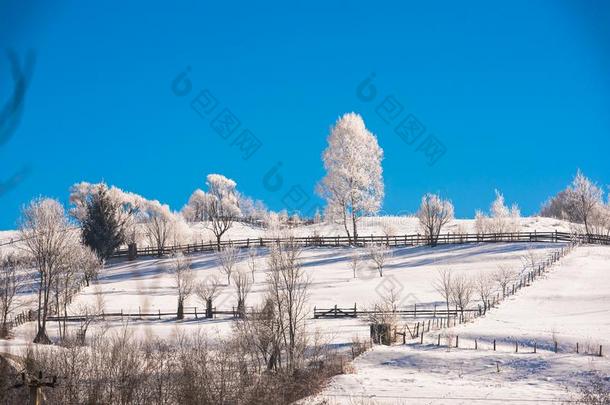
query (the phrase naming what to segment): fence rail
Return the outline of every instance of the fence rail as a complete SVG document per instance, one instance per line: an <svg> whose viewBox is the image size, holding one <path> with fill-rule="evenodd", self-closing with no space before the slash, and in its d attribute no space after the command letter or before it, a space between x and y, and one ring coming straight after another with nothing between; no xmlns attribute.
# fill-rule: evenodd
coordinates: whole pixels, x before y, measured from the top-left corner
<svg viewBox="0 0 610 405"><path fill-rule="evenodd" d="M457 309L422 308L418 309L416 305L411 309L397 309L392 311L371 309L359 310L355 304L353 307L339 307L336 305L331 308L322 308L314 307L314 319L323 318L336 318L351 317L355 318L363 316L378 315L392 315L417 318L418 317L444 318L451 317L456 317L462 313L481 313L482 308L473 309L473 308L461 310Z"/></svg>
<svg viewBox="0 0 610 405"><path fill-rule="evenodd" d="M261 247L267 247L272 245L289 241L303 247L333 247L374 244L380 243L394 247L428 245L432 243L431 238L420 234L407 234L391 236L378 235L358 236L356 240L343 236L311 236L287 238L251 238L220 241L220 247L232 246L238 248ZM548 232L533 232L470 234L447 233L439 235L436 244L494 243L503 242L544 242L548 243L567 242L574 242L610 245L610 236L602 235L588 235L554 231ZM162 248L152 247L137 248L137 256L161 256L171 254L175 252L181 252L186 254L198 252L212 252L218 250L219 243L211 241L210 242L167 246ZM129 257L129 249L120 249L113 254L113 258Z"/></svg>
<svg viewBox="0 0 610 405"><path fill-rule="evenodd" d="M115 318L128 319L142 319L147 318L149 319L176 318L177 314L176 309L171 311L158 309L157 311L149 311L143 312L139 309L138 312L129 312L121 310L103 312L95 314L75 314L66 316L62 315L55 315L47 316L47 321L82 322L92 318L99 319ZM206 312L206 308L188 307L184 307L183 316L194 316L195 319L204 318L214 318L219 315L227 315L237 319L242 315L236 306L227 310L213 308L211 312ZM253 308L250 307L245 310L245 316L257 314Z"/></svg>

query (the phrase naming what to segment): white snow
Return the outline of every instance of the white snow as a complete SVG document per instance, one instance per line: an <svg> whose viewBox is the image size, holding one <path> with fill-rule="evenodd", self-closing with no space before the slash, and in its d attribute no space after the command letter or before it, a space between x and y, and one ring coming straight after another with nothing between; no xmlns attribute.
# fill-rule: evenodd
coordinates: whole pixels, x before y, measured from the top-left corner
<svg viewBox="0 0 610 405"><path fill-rule="evenodd" d="M389 347L378 346L354 361L355 374L336 376L328 387L314 402L325 398L337 403L349 403L362 398L381 403L428 403L433 404L502 403L557 403L571 398L577 385L587 380L593 371L610 372L607 351L610 347L610 280L607 263L610 258L610 248L585 246L578 249L559 263L544 277L502 303L499 308L491 311L483 318L442 332L441 346L437 347L438 332L430 333L421 345L414 343ZM606 349L605 357L583 354L583 351L597 352L601 343ZM447 349L448 337L455 344L455 335L459 336L459 348ZM554 353L554 339L559 342L559 353ZM576 342L580 343L580 354L575 354ZM537 354L533 353L533 341L537 342ZM497 340L497 351L493 351L493 339ZM515 341L519 342L519 353L515 353ZM478 342L478 350L474 350L474 338Z"/></svg>
<svg viewBox="0 0 610 405"><path fill-rule="evenodd" d="M354 361L355 373L335 377L324 392L308 401L318 402L326 398L331 403L464 403L532 403L567 399L579 381L584 381L593 369L609 372L608 358L573 353L577 341L581 350L593 350L603 344L605 353L610 351L610 248L582 246L563 259L547 274L505 301L497 308L473 322L443 331L440 347L436 347L437 332L426 335L424 346L414 343L389 347L377 346ZM309 304L311 316L315 307L369 307L379 300L381 294L393 285L401 290L402 306L442 305L442 299L432 286L438 269L450 268L457 274L473 275L496 271L499 263L521 269L523 256L529 247L542 256L564 245L547 243L488 243L427 247L410 247L393 249L382 279L368 261L354 279L350 263L351 248L306 248L302 254L303 265L311 280ZM168 259L143 258L135 262L113 261L104 270L96 284L82 290L71 305L71 311L77 312L85 305L103 299L105 311L146 312L170 312L176 310L176 295L166 268ZM195 333L202 330L212 337L231 333L232 321L226 318L207 320L189 317L180 323L168 317L161 319L129 320L127 327L140 337L157 336L171 338L178 333ZM363 318L307 320L308 334L321 333L326 340L339 346L349 344L353 338L368 339L368 325ZM417 219L410 217L363 218L360 224L360 234L381 234L391 226L396 234L418 233ZM193 255L193 267L198 280L215 275L225 282L214 253ZM16 353L28 345L35 333L35 322L16 327L14 340L0 342L0 351ZM266 249L261 249L253 288L247 300L248 307L260 303L264 293L266 273ZM522 218L522 231L570 231L569 223L547 218ZM343 235L340 225L318 224L293 228L294 235ZM229 232L229 238L259 237L266 233L260 228L237 224ZM220 309L229 309L236 304L233 286L224 287L213 305ZM473 220L454 220L447 232L473 231ZM115 319L96 323L92 329L120 329L125 323ZM460 336L460 348L448 350L445 346L448 336ZM191 296L186 303L187 307L195 306L203 313L203 304ZM14 232L1 232L0 241L15 236ZM56 336L56 325L51 322L48 330L52 338ZM559 354L552 353L554 338L559 342ZM239 265L247 269L245 250ZM514 353L515 340L520 344L520 353ZM497 352L490 350L494 338L497 342ZM532 354L534 340L539 353ZM475 337L480 350L473 350ZM192 227L201 230L202 223ZM403 319L412 324L413 319Z"/></svg>

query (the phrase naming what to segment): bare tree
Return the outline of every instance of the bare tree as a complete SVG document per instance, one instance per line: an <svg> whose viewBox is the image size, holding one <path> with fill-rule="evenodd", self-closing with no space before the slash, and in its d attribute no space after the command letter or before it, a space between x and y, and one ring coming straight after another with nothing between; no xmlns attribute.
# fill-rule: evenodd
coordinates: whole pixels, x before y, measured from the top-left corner
<svg viewBox="0 0 610 405"><path fill-rule="evenodd" d="M160 204L158 201L147 201L144 208L145 216L144 225L149 244L157 249L159 257L163 255L163 251L171 236L173 231L174 220L173 216L174 214L170 211L169 206Z"/></svg>
<svg viewBox="0 0 610 405"><path fill-rule="evenodd" d="M371 244L368 248L369 255L370 259L375 267L379 273L380 277L383 277L383 269L387 261L391 254L391 251L387 245L383 244Z"/></svg>
<svg viewBox="0 0 610 405"><path fill-rule="evenodd" d="M5 338L8 333L8 318L11 313L18 308L20 303L16 299L17 295L25 289L27 280L24 273L25 269L25 260L14 253L10 253L5 255L0 251L0 338Z"/></svg>
<svg viewBox="0 0 610 405"><path fill-rule="evenodd" d="M385 324L390 326L392 331L397 324L398 318L397 313L396 313L400 299L398 288L392 284L392 287L380 295L380 299L374 304L367 319L372 323L377 324Z"/></svg>
<svg viewBox="0 0 610 405"><path fill-rule="evenodd" d="M60 261L59 269L55 278L55 281L52 286L55 306L59 331L59 338L63 341L67 338L66 329L66 322L68 314L68 307L74 297L80 289L85 276L83 271L89 257L88 253L92 250L88 247L80 244L76 244L69 249L65 251Z"/></svg>
<svg viewBox="0 0 610 405"><path fill-rule="evenodd" d="M437 195L428 193L422 197L421 204L417 216L421 227L432 246L436 246L442 227L444 226L452 220L454 216L454 209L452 203L448 200L443 200Z"/></svg>
<svg viewBox="0 0 610 405"><path fill-rule="evenodd" d="M310 282L301 266L300 257L301 251L294 240L272 246L268 259L270 271L268 275L268 295L272 306L278 333L281 337L283 345L287 353L287 366L291 369L295 368L300 360L297 355L300 347L304 347L305 339L304 330L307 313L306 304Z"/></svg>
<svg viewBox="0 0 610 405"><path fill-rule="evenodd" d="M244 271L239 269L233 273L232 277L235 285L237 298L237 310L241 317L245 317L246 313L246 308L245 304L247 296L252 288L252 281L248 274Z"/></svg>
<svg viewBox="0 0 610 405"><path fill-rule="evenodd" d="M220 291L220 285L215 277L208 277L196 284L195 289L195 293L197 297L202 302L206 305L206 318L212 318L213 314L213 301L218 295Z"/></svg>
<svg viewBox="0 0 610 405"><path fill-rule="evenodd" d="M480 300L483 302L484 310L487 311L490 299L492 295L494 286L494 281L492 277L487 273L481 272L476 277L474 281L474 288L475 288Z"/></svg>
<svg viewBox="0 0 610 405"><path fill-rule="evenodd" d="M63 208L57 200L39 198L34 200L23 209L20 228L21 237L25 250L33 260L38 274L38 303L37 324L38 330L34 342L37 343L50 344L46 329L46 324L51 296L52 287L60 269L61 262L74 242L69 230L69 224Z"/></svg>
<svg viewBox="0 0 610 405"><path fill-rule="evenodd" d="M361 255L359 251L355 249L351 252L350 259L350 263L353 273L353 277L356 278L357 274L357 272L359 269L361 265Z"/></svg>
<svg viewBox="0 0 610 405"><path fill-rule="evenodd" d="M529 247L528 248L525 254L521 256L521 259L525 268L529 268L531 271L535 270L538 263L540 259L540 256L533 248Z"/></svg>
<svg viewBox="0 0 610 405"><path fill-rule="evenodd" d="M239 250L232 246L226 246L221 249L218 254L218 258L219 262L222 272L226 275L227 279L227 285L230 285L231 276L237 263L238 259Z"/></svg>
<svg viewBox="0 0 610 405"><path fill-rule="evenodd" d="M463 275L453 276L452 283L452 287L451 302L459 308L461 313L462 319L464 319L464 311L472 301L474 290L472 281Z"/></svg>
<svg viewBox="0 0 610 405"><path fill-rule="evenodd" d="M255 279L255 274L258 255L258 252L256 248L249 248L248 251L248 266L251 272L252 278L252 283L254 283Z"/></svg>
<svg viewBox="0 0 610 405"><path fill-rule="evenodd" d="M453 285L452 280L452 269L440 269L436 280L433 284L434 289L442 296L446 304L447 310L449 312L449 304L450 304Z"/></svg>
<svg viewBox="0 0 610 405"><path fill-rule="evenodd" d="M498 264L498 268L493 275L494 280L502 290L504 298L506 295L506 289L515 277L516 273L513 268L506 264Z"/></svg>
<svg viewBox="0 0 610 405"><path fill-rule="evenodd" d="M194 285L194 276L191 267L191 260L181 253L175 253L172 257L168 267L171 274L174 280L174 286L176 290L178 303L177 304L177 319L184 319L184 302L192 292Z"/></svg>
<svg viewBox="0 0 610 405"><path fill-rule="evenodd" d="M586 233L590 235L590 218L596 206L602 203L603 191L594 183L589 179L579 170L578 171L572 183L568 189L574 201L574 207L576 211L576 217L580 219L584 224Z"/></svg>

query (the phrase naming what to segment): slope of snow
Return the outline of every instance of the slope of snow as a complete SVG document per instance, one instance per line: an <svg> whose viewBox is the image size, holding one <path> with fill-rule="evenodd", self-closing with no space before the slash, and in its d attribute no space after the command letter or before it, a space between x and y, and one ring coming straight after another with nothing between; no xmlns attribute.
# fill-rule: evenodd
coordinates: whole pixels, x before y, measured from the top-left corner
<svg viewBox="0 0 610 405"><path fill-rule="evenodd" d="M446 330L441 334L441 346L437 347L438 331L427 335L422 346L416 343L389 347L377 347L355 360L355 374L337 376L320 397L314 398L313 402L326 398L338 403L351 403L361 397L381 403L427 403L431 404L502 403L556 403L569 399L578 384L587 381L594 370L610 373L610 364L607 351L610 347L610 278L608 265L610 248L586 246L579 248L554 267L545 278L522 290L477 321ZM604 357L582 354L583 350L597 353L600 343L607 349ZM459 348L447 348L449 341L455 345L455 335L459 335ZM558 353L554 353L554 339L559 342ZM575 353L575 343L580 342L580 354ZM497 340L497 351L493 351L493 340ZM519 343L519 353L515 353L515 342ZM537 345L537 353L533 353L534 340ZM475 351L475 337L478 347Z"/></svg>
<svg viewBox="0 0 610 405"><path fill-rule="evenodd" d="M489 243L483 244L445 245L433 248L424 246L393 249L382 278L365 257L355 279L350 264L353 248L305 248L301 256L304 270L311 280L307 317L313 317L313 307L351 307L355 304L362 309L373 306L389 289L396 288L401 299L399 307L411 309L414 304L442 307L441 298L432 285L439 269L450 268L457 274L477 275L481 272L495 272L500 263L519 269L522 265L521 257L531 248L541 258L563 244L537 243ZM83 313L85 306L101 302L105 312L173 312L176 308L176 296L172 277L167 271L168 259L147 258L132 262L121 260L110 264L101 274L97 283L82 290L69 307L73 314ZM231 321L227 319L195 320L191 317L183 322L176 322L167 318L160 320L130 321L130 327L141 333L170 337L178 329L185 331L199 329L223 334L230 330ZM365 319L329 320L311 320L307 321L310 333L319 330L330 343L347 344L356 336L368 338L368 326ZM214 302L215 308L230 310L236 303L234 285L226 285L226 277L219 268L216 254L207 253L192 256L196 280L215 277L223 284L220 295ZM260 249L255 276L255 282L246 303L249 306L260 304L265 293L267 272L266 249ZM34 336L34 323L17 328L17 335L24 343ZM205 309L194 295L184 304L188 307L197 306L200 314ZM99 327L121 327L121 320L110 320ZM246 252L242 252L239 268L247 270ZM55 324L50 324L49 333L55 334ZM366 256L366 249L359 248L360 253Z"/></svg>

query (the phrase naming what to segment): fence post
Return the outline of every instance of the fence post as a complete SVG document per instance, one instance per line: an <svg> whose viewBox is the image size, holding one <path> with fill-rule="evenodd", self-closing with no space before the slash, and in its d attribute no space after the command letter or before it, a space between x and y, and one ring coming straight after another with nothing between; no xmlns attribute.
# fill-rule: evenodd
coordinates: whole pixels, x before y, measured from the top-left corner
<svg viewBox="0 0 610 405"><path fill-rule="evenodd" d="M459 336L460 335L456 335L456 343L455 347L458 348Z"/></svg>
<svg viewBox="0 0 610 405"><path fill-rule="evenodd" d="M602 357L602 345L600 345L599 350L599 357Z"/></svg>
<svg viewBox="0 0 610 405"><path fill-rule="evenodd" d="M557 353L558 351L558 346L557 341L554 341L554 352Z"/></svg>
<svg viewBox="0 0 610 405"><path fill-rule="evenodd" d="M494 338L493 343L493 351L496 351L496 341Z"/></svg>

